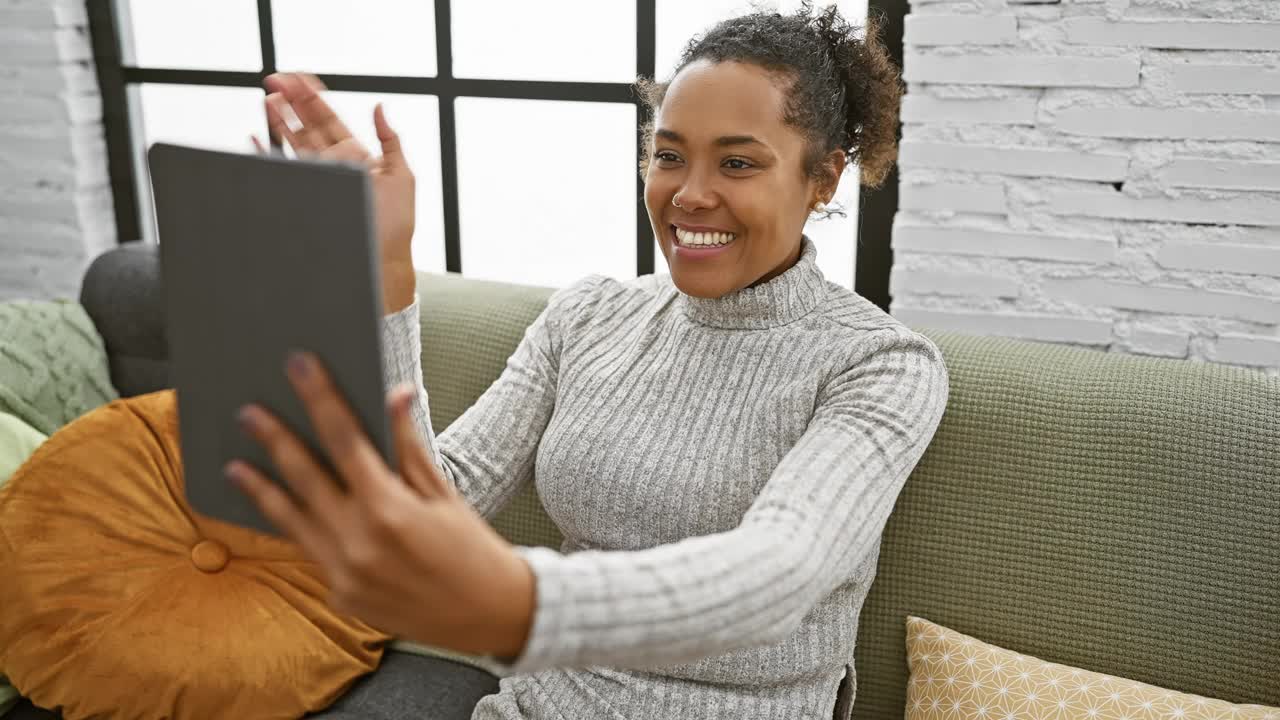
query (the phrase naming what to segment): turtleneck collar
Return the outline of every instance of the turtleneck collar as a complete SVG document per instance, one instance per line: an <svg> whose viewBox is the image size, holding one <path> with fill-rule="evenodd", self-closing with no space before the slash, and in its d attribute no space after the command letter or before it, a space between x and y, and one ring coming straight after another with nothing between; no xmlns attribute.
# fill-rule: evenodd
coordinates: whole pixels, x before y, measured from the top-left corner
<svg viewBox="0 0 1280 720"><path fill-rule="evenodd" d="M794 265L767 282L735 291L718 298L699 298L677 291L684 314L693 322L714 327L741 329L762 329L788 324L804 316L816 308L827 293L826 281L816 263L816 248L808 236L802 236L801 256Z"/></svg>

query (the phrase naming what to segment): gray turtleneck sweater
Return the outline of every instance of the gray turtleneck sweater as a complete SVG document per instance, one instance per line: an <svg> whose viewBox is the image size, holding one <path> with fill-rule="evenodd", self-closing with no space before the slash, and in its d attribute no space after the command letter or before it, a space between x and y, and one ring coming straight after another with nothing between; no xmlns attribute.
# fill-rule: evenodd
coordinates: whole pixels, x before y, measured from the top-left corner
<svg viewBox="0 0 1280 720"><path fill-rule="evenodd" d="M480 701L472 720L831 719L841 678L852 670L858 615L875 573L880 535L901 488L930 441L948 399L948 376L938 347L855 293L823 279L812 242L805 237L799 262L769 282L710 300L682 294L666 274L621 281L593 275L555 293L490 388L438 437L431 430L425 390L414 408L415 420L444 473L476 511L489 518L524 484L534 481L545 508L566 538L561 549L518 547L536 576L536 611L528 645L500 679L500 691ZM422 384L417 302L384 319L386 382Z"/></svg>

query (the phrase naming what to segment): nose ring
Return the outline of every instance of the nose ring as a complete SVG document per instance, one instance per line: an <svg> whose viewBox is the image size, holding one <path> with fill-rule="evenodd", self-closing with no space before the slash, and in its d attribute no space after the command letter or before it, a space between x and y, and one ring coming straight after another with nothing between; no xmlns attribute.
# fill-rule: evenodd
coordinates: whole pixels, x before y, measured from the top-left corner
<svg viewBox="0 0 1280 720"><path fill-rule="evenodd" d="M678 200L679 192L673 196L672 201L673 206L679 208L683 209L683 206L679 204Z"/></svg>

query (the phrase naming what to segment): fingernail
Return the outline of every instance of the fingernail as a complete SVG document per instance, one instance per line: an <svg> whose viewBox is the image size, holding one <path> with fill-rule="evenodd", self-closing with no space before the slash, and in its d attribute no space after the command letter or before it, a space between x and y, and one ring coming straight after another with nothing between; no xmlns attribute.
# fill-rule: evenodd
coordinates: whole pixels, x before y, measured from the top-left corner
<svg viewBox="0 0 1280 720"><path fill-rule="evenodd" d="M237 421L243 431L247 434L252 435L257 426L257 421L251 408L247 405L241 407L237 413Z"/></svg>
<svg viewBox="0 0 1280 720"><path fill-rule="evenodd" d="M241 484L242 480L241 474L238 463L235 461L230 461L224 467L224 474L228 479L237 484Z"/></svg>
<svg viewBox="0 0 1280 720"><path fill-rule="evenodd" d="M310 360L305 353L297 352L291 352L288 357L287 367L289 372L296 378L302 380L308 379L312 368Z"/></svg>

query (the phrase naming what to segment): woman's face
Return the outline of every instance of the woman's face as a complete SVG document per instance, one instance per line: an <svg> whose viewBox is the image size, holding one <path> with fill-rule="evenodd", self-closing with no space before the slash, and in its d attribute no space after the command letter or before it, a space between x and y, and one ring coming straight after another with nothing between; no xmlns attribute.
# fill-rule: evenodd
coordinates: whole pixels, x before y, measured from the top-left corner
<svg viewBox="0 0 1280 720"><path fill-rule="evenodd" d="M654 144L646 177L645 200L650 220L676 286L687 295L714 298L771 279L789 268L799 257L802 228L814 202L827 200L830 193L804 172L806 139L783 121L785 96L775 77L756 65L699 60L682 69L670 84L654 120Z"/></svg>

